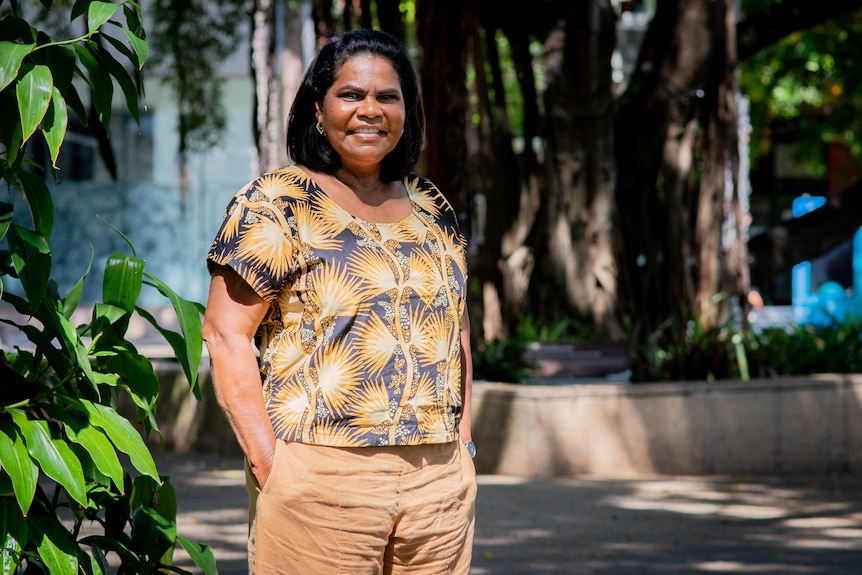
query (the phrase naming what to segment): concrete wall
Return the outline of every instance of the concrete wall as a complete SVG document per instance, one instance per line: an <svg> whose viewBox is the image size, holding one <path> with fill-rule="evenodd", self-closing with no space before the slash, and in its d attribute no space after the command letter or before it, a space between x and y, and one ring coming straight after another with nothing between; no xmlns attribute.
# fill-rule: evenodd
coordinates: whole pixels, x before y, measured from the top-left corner
<svg viewBox="0 0 862 575"><path fill-rule="evenodd" d="M475 383L472 409L474 439L478 445L477 466L478 472L530 477L589 474L616 476L647 474L778 474L856 470L862 468L862 375L820 375L807 377L739 382L646 384L519 385L483 382ZM156 363L163 384L158 417L167 448L182 452L239 453L238 445L217 405L206 372L202 373L200 401L194 400L175 362Z"/></svg>
<svg viewBox="0 0 862 575"><path fill-rule="evenodd" d="M648 473L669 474L719 474L734 473L775 474L838 471L862 467L862 376L826 375L819 376L739 382L650 384L608 384L544 386L518 386L481 382L474 387L474 438L478 447L477 466L481 472L533 477L553 475L588 474L619 476Z"/></svg>

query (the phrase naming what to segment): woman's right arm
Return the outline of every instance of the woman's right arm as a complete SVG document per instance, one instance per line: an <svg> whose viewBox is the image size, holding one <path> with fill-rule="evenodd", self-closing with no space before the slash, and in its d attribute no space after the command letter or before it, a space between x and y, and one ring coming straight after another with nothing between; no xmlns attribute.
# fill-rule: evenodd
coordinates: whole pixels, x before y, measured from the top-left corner
<svg viewBox="0 0 862 575"><path fill-rule="evenodd" d="M210 358L212 380L217 399L229 422L261 488L265 483L271 470L275 446L275 435L264 405L258 361L251 342L269 306L236 272L225 266L213 265L209 294L203 328L203 335Z"/></svg>

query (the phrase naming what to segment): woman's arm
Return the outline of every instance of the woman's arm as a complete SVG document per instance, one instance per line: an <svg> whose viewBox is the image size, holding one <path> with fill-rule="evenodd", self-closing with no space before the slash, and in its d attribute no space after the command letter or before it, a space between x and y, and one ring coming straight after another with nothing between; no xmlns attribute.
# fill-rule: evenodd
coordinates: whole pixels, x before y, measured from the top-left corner
<svg viewBox="0 0 862 575"><path fill-rule="evenodd" d="M258 361L251 342L269 306L236 272L225 266L214 266L203 327L203 335L210 358L212 379L217 399L231 426L261 488L270 474L274 453L275 436L264 405Z"/></svg>
<svg viewBox="0 0 862 575"><path fill-rule="evenodd" d="M470 411L471 405L472 377L472 362L470 338L470 321L466 306L462 316L460 332L461 364L461 380L462 414L459 427L460 439L464 442L472 440L471 429L471 415Z"/></svg>

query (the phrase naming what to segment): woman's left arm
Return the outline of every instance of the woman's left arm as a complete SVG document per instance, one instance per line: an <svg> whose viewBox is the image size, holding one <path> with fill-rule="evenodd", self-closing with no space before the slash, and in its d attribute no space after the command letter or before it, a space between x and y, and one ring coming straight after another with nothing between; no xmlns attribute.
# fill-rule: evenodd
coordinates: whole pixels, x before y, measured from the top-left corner
<svg viewBox="0 0 862 575"><path fill-rule="evenodd" d="M472 361L470 339L470 322L466 306L461 319L460 336L461 360L461 383L462 413L459 428L460 440L464 442L472 440L471 429L471 413L472 369Z"/></svg>

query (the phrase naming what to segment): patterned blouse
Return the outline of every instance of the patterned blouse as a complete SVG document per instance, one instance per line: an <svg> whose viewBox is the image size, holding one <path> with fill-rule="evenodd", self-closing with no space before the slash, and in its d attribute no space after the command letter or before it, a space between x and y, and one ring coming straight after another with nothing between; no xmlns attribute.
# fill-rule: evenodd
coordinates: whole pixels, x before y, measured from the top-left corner
<svg viewBox="0 0 862 575"><path fill-rule="evenodd" d="M374 446L443 443L456 440L461 411L460 319L465 307L467 270L464 242L452 207L431 181L411 173L403 182L413 206L411 216L392 224L371 223L355 218L329 198L307 174L295 166L272 171L255 180L233 197L208 255L208 262L230 266L271 306L258 332L264 400L277 437L284 440L334 446Z"/></svg>

